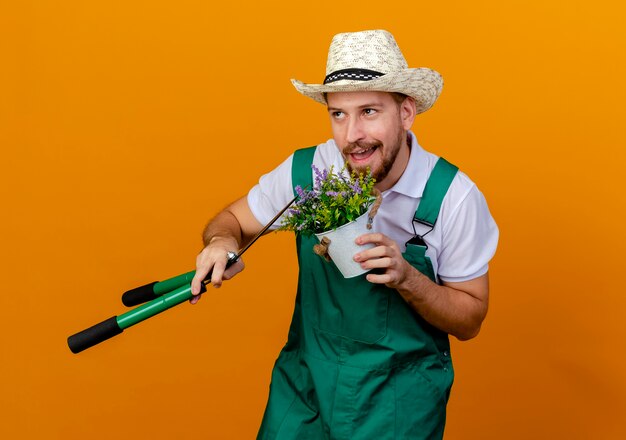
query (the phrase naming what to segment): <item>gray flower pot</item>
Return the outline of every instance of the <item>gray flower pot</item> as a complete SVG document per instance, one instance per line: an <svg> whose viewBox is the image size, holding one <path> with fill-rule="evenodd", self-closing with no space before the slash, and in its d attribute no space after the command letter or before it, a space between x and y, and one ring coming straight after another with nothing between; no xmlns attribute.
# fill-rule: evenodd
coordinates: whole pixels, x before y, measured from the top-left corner
<svg viewBox="0 0 626 440"><path fill-rule="evenodd" d="M362 274L369 271L361 268L360 264L353 260L353 256L357 253L366 249L372 248L376 245L370 243L362 246L355 243L355 239L361 235L372 232L366 228L369 213L365 213L354 221L344 225L334 230L324 232L314 235L321 241L323 237L327 237L330 241L328 248L328 252L332 260L344 277L345 278L351 278Z"/></svg>

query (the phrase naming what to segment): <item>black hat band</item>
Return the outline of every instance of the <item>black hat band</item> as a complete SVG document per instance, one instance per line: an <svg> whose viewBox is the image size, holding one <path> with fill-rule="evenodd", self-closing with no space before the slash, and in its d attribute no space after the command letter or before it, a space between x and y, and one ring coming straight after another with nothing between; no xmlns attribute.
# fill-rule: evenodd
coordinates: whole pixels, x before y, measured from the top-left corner
<svg viewBox="0 0 626 440"><path fill-rule="evenodd" d="M365 69L360 69L353 68L347 69L340 70L333 72L325 77L323 84L331 83L339 80L346 79L362 81L367 81L378 78L385 75L382 73Z"/></svg>

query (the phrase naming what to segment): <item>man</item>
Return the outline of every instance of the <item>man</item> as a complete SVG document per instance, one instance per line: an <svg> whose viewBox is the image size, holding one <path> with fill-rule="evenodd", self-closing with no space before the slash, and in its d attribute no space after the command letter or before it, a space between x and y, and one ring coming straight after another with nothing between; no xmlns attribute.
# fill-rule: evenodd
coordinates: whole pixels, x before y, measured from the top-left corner
<svg viewBox="0 0 626 440"><path fill-rule="evenodd" d="M299 279L295 309L288 340L274 367L268 402L258 439L435 439L443 437L446 405L453 379L448 333L464 341L477 335L488 308L488 262L495 253L499 233L481 193L467 176L446 161L422 149L410 129L416 115L431 108L441 91L442 81L439 73L426 68L409 69L392 35L385 31L368 31L335 35L330 47L324 84L318 85L292 81L299 92L327 106L334 138L312 149L299 150L259 182L249 193L218 214L204 229L204 248L197 258L197 272L192 284L193 294L200 294L200 282L212 267L212 284L217 287L243 269L242 261L225 270L228 252L240 250L293 196L293 187L312 182L311 162L321 169L333 167L363 170L369 167L384 198L375 218L372 232L357 238L357 244L374 243L375 247L357 253L353 258L371 273L344 280L332 264L324 261L311 251L315 238L298 237Z"/></svg>

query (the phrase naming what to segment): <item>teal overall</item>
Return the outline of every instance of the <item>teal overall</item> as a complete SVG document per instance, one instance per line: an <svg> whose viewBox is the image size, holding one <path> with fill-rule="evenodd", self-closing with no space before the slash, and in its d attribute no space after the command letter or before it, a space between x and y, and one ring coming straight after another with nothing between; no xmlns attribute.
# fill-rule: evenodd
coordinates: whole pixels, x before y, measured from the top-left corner
<svg viewBox="0 0 626 440"><path fill-rule="evenodd" d="M411 309L394 289L368 282L363 275L345 280L334 265L314 254L312 250L317 241L315 237L296 236L300 273L294 313L287 341L273 369L269 400L257 439L288 440L322 439L345 440L423 439L440 439L443 435L447 402L453 380L453 372L449 349L448 335L430 325ZM431 174L413 220L434 225L443 199L458 169L441 158ZM312 184L311 165L315 147L296 151L294 155L292 169L293 186ZM404 258L435 282L433 268L422 241L418 235L408 243Z"/></svg>

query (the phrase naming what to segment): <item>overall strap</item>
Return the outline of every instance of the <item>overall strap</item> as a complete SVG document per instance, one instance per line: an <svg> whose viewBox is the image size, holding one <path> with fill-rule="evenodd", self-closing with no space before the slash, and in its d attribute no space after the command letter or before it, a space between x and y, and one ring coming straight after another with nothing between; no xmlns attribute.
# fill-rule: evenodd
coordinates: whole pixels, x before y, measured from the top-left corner
<svg viewBox="0 0 626 440"><path fill-rule="evenodd" d="M414 215L414 221L429 226L433 228L437 220L443 199L459 168L451 164L442 158L439 158L427 182L423 193L422 198Z"/></svg>
<svg viewBox="0 0 626 440"><path fill-rule="evenodd" d="M315 146L296 150L293 155L292 166L292 183L294 190L294 196L297 195L295 188L298 184L303 188L307 186L312 186L313 182L312 171L311 165L312 165L314 155L317 147Z"/></svg>

